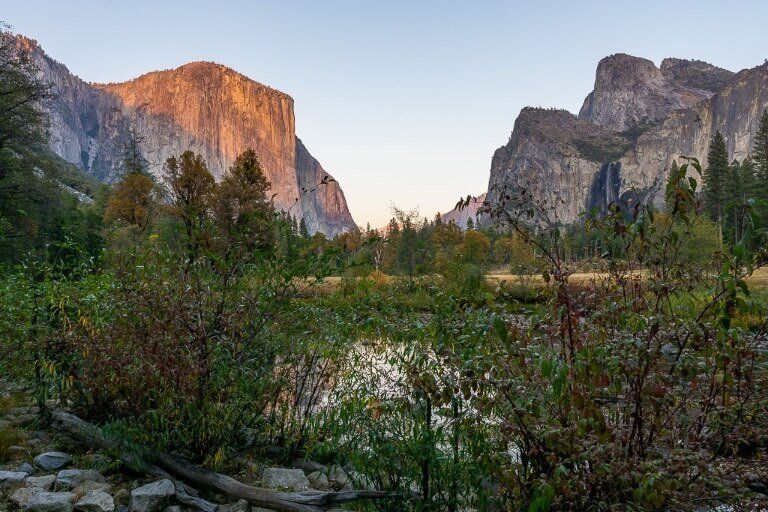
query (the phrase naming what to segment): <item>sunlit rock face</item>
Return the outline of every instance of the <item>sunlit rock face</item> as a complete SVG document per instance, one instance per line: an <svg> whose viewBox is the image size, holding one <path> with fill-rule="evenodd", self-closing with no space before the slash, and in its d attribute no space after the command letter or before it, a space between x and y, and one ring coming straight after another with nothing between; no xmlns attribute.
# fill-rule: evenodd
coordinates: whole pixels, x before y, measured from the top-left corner
<svg viewBox="0 0 768 512"><path fill-rule="evenodd" d="M296 137L293 99L286 94L258 83L225 66L206 62L191 63L172 70L152 72L130 81L116 84L89 84L72 75L65 66L48 57L35 42L19 37L21 44L34 58L44 78L52 84L56 97L47 107L50 114L50 146L58 155L109 183L120 177L123 151L132 129L142 138L141 150L155 176L162 178L165 159L187 150L200 153L218 179L241 152L252 148L256 151L270 183L276 206L305 221L311 232L319 231L331 236L356 228L338 183L327 174Z"/></svg>
<svg viewBox="0 0 768 512"><path fill-rule="evenodd" d="M604 58L598 65L594 91L588 95L577 118L565 111L526 108L520 113L508 143L496 151L492 159L488 193L488 201L497 205L501 199L496 191L505 183L520 184L549 204L554 218L563 224L578 221L581 213L593 207L605 207L613 200L630 197L664 205L663 192L670 164L684 156L695 157L704 163L711 139L718 130L725 135L731 158L743 159L750 151L762 112L768 107L768 63L736 74L697 60L665 59L659 69L649 60L621 54Z"/></svg>
<svg viewBox="0 0 768 512"><path fill-rule="evenodd" d="M454 208L441 215L441 218L444 223L448 223L452 222L462 229L467 229L469 219L471 219L474 226L478 223L478 211L483 205L486 199L486 193L483 193L478 196L471 198L469 204L461 208Z"/></svg>

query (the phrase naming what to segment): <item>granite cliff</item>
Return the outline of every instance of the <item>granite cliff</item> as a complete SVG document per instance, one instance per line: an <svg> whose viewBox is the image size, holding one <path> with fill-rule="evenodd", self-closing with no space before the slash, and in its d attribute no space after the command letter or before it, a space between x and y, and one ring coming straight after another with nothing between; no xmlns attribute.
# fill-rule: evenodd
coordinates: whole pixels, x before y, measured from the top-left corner
<svg viewBox="0 0 768 512"><path fill-rule="evenodd" d="M500 200L498 190L502 185L523 186L551 205L555 219L565 224L578 220L581 213L592 208L601 208L631 193L633 200L648 200L663 205L663 187L670 163L682 155L695 157L705 163L709 144L716 131L721 131L726 138L731 158L742 159L749 153L760 117L768 105L768 64L735 73L699 61L665 58L659 67L645 59L619 54L604 58L598 65L594 89L587 97L577 117L563 110L525 108L521 111L507 144L496 151L492 159L487 201L495 204Z"/></svg>
<svg viewBox="0 0 768 512"><path fill-rule="evenodd" d="M462 229L466 229L468 221L471 217L473 224L477 224L478 220L478 211L482 206L486 198L486 193L483 193L475 197L472 197L468 205L462 208L455 208L440 215L443 222L448 223L453 222Z"/></svg>
<svg viewBox="0 0 768 512"><path fill-rule="evenodd" d="M66 67L47 56L34 41L19 36L19 42L32 56L45 79L52 84L55 97L46 107L50 116L50 146L55 153L103 181L112 182L120 177L123 148L132 129L142 138L141 150L153 174L162 179L164 160L188 149L201 154L216 177L220 177L243 150L253 148L257 153L270 183L276 206L305 221L311 232L319 231L331 236L356 228L341 188L312 156L295 134L294 100L286 94L256 82L226 66L205 62L194 62L172 70L152 72L125 83L105 84L89 84L71 74Z"/></svg>

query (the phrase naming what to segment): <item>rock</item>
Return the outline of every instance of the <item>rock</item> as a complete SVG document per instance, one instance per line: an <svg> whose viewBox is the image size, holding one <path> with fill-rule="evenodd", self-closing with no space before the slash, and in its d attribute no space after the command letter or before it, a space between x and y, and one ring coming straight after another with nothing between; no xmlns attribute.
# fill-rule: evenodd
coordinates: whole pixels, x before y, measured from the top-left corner
<svg viewBox="0 0 768 512"><path fill-rule="evenodd" d="M58 472L55 486L56 490L62 491L71 490L80 485L87 482L105 482L105 478L99 473L93 470L71 469L69 470L62 470Z"/></svg>
<svg viewBox="0 0 768 512"><path fill-rule="evenodd" d="M28 477L25 482L28 487L36 487L42 489L46 491L52 491L56 480L56 475L43 475L45 476L33 477Z"/></svg>
<svg viewBox="0 0 768 512"><path fill-rule="evenodd" d="M71 456L62 452L48 452L39 455L34 459L34 463L44 471L55 471L64 468L72 462Z"/></svg>
<svg viewBox="0 0 768 512"><path fill-rule="evenodd" d="M183 508L179 505L172 505L165 507L162 512L184 512Z"/></svg>
<svg viewBox="0 0 768 512"><path fill-rule="evenodd" d="M319 490L326 491L330 489L328 477L327 478L326 474L319 471L315 471L306 476L309 481L312 488Z"/></svg>
<svg viewBox="0 0 768 512"><path fill-rule="evenodd" d="M348 476L342 467L338 465L334 465L329 469L328 478L330 486L334 489L338 490L344 488L349 482L349 478Z"/></svg>
<svg viewBox="0 0 768 512"><path fill-rule="evenodd" d="M472 197L469 204L460 209L454 208L441 215L442 221L447 224L453 221L460 229L466 229L468 220L471 219L474 225L478 225L478 220L477 216L479 208L483 206L483 204L486 198L486 193L483 193L475 197Z"/></svg>
<svg viewBox="0 0 768 512"><path fill-rule="evenodd" d="M293 469L272 467L263 469L261 482L262 486L273 489L289 491L304 491L308 489L310 485L309 481L304 473L301 469Z"/></svg>
<svg viewBox="0 0 768 512"><path fill-rule="evenodd" d="M114 500L116 504L121 505L128 505L130 500L130 491L123 488L116 492L114 496Z"/></svg>
<svg viewBox="0 0 768 512"><path fill-rule="evenodd" d="M65 67L49 58L35 42L19 36L19 45L32 56L45 82L54 84L55 99L46 104L50 119L51 149L62 158L109 182L119 179L123 158L122 149L134 124L143 140L141 151L149 164L149 172L158 177L163 175L163 164L168 157L189 149L201 154L213 174L218 178L230 167L238 155L249 148L255 149L271 187L276 209L285 210L293 206L297 197L303 196L292 211L298 219L304 219L310 233L321 231L330 238L342 232L355 229L343 192L296 136L293 99L288 95L254 81L222 65L206 62L189 63L176 69L152 72L125 83L89 84L72 75ZM313 190L312 194L301 194L301 190ZM137 115L141 117L141 123L133 123Z"/></svg>
<svg viewBox="0 0 768 512"><path fill-rule="evenodd" d="M702 83L698 88L691 88L687 82L687 76L679 59L667 59L660 70L652 61L624 54L615 54L601 60L597 66L594 90L586 97L578 117L618 132L625 131L641 123L655 123L667 117L672 111L695 106L699 101L711 97L725 82L715 81L711 84ZM710 71L713 76L725 74L726 82L734 73L701 62L708 67L704 72Z"/></svg>
<svg viewBox="0 0 768 512"><path fill-rule="evenodd" d="M218 512L251 512L251 506L246 500L242 499L234 503L219 506Z"/></svg>
<svg viewBox="0 0 768 512"><path fill-rule="evenodd" d="M0 487L4 487L22 484L27 477L27 473L23 472L13 471L0 471Z"/></svg>
<svg viewBox="0 0 768 512"><path fill-rule="evenodd" d="M683 154L705 162L710 142L717 131L721 132L727 142L729 158L742 161L752 150L759 121L768 96L768 66L762 64L735 74L703 62L666 58L658 69L650 60L620 54L604 58L598 66L593 90L587 97L577 118L563 110L524 108L518 117L508 143L496 150L492 158L487 199L492 206L503 203L504 183L525 188L536 199L547 203L550 217L557 223L569 224L579 220L579 215L594 206L602 206L612 196L626 202L648 201L663 207L666 181L670 164ZM610 171L602 166L612 164Z"/></svg>
<svg viewBox="0 0 768 512"><path fill-rule="evenodd" d="M17 468L17 471L26 473L29 475L33 475L35 472L35 468L30 463L25 461Z"/></svg>
<svg viewBox="0 0 768 512"><path fill-rule="evenodd" d="M65 492L49 492L43 491L36 494L29 499L23 509L28 512L71 512L75 501L76 497L73 493Z"/></svg>
<svg viewBox="0 0 768 512"><path fill-rule="evenodd" d="M292 461L292 467L295 468L301 469L307 474L312 473L318 471L323 472L327 472L327 467L324 465L307 459L301 458L297 458Z"/></svg>
<svg viewBox="0 0 768 512"><path fill-rule="evenodd" d="M113 498L105 492L101 491L90 491L74 505L75 510L83 512L112 512L115 510L115 506Z"/></svg>
<svg viewBox="0 0 768 512"><path fill-rule="evenodd" d="M168 479L163 479L145 485L131 491L130 496L130 505L129 507L131 512L158 512L168 505L171 500L175 495L175 489L173 483Z"/></svg>
<svg viewBox="0 0 768 512"><path fill-rule="evenodd" d="M35 487L23 487L17 489L12 493L9 500L16 504L18 508L23 508L30 499L34 496L44 491L43 489Z"/></svg>
<svg viewBox="0 0 768 512"><path fill-rule="evenodd" d="M112 485L106 482L86 481L75 486L71 491L72 492L79 496L83 496L91 492L98 491L108 493L112 490Z"/></svg>

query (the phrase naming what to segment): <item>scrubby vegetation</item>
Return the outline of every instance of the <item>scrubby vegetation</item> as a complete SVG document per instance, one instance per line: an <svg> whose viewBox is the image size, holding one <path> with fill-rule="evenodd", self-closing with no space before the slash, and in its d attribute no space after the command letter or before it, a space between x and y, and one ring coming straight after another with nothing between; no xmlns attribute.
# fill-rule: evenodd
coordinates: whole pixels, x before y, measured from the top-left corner
<svg viewBox="0 0 768 512"><path fill-rule="evenodd" d="M492 228L466 229L397 209L386 234L367 229L328 240L271 206L268 182L253 151L244 152L218 183L200 156L189 151L168 160L162 184L146 173L133 139L127 147L124 177L93 206L70 202L67 217L50 219L34 208L11 208L2 211L3 266L0 275L0 381L20 384L36 396L42 425L50 419L51 402L62 404L133 446L179 454L207 466L225 469L245 459L271 458L287 463L296 456L345 465L356 485L398 492L405 500L355 504L360 510L692 510L721 503L765 504L768 458L768 350L764 296L749 289L748 276L765 263L759 206L748 200L741 207L739 236L728 242L701 213L700 164L689 159L669 174L666 212L641 204L629 211L615 208L574 228L547 224L545 206L522 190L509 191L514 201L482 208ZM25 200L14 192L20 184L67 197L49 178L28 174L27 140L9 138L0 161L3 205ZM510 286L490 283L484 274L494 266L516 276ZM33 84L33 69L21 67L17 79ZM59 232L14 228L54 223ZM30 114L25 130L36 133L41 118ZM600 270L587 279L573 280L575 271Z"/></svg>

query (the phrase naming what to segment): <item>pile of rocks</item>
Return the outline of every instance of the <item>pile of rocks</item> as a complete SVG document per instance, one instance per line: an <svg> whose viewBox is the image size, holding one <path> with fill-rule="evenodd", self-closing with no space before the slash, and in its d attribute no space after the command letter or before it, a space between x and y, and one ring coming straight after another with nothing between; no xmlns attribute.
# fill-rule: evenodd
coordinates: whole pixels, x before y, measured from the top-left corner
<svg viewBox="0 0 768 512"><path fill-rule="evenodd" d="M24 432L18 446L11 447L8 454L15 462L0 466L0 512L22 511L27 512L186 512L190 510L178 501L174 482L168 479L148 481L137 479L126 479L124 475L110 471L110 460L99 454L78 455L74 456L61 450L76 447L56 434L30 429ZM303 459L296 459L291 468L277 467L260 467L250 474L258 477L259 487L288 492L323 491L350 491L364 482L353 470L336 465L327 466ZM0 427L18 429L31 424L36 417L36 407L17 407L11 413L0 416ZM247 501L216 505L219 512L271 512L266 509L251 506ZM222 497L212 496L211 500L220 502Z"/></svg>
<svg viewBox="0 0 768 512"><path fill-rule="evenodd" d="M73 456L57 450L38 454L32 462L24 461L14 469L0 470L0 512L19 510L26 512L185 512L186 508L176 501L176 491L172 480L162 479L146 483L136 481L122 482L117 475L113 475L110 482L102 473L94 469L71 468ZM352 480L347 471L340 466L326 466L298 458L294 463L295 468L267 467L261 471L260 486L267 488L289 492L339 490L344 491L353 489ZM250 506L245 500L218 506L219 512L270 512L265 509Z"/></svg>
<svg viewBox="0 0 768 512"><path fill-rule="evenodd" d="M292 461L292 467L300 470L305 474L311 488L327 491L350 491L356 489L373 489L371 482L363 475L356 472L350 467L343 467L337 464L328 466L302 458L299 458Z"/></svg>
<svg viewBox="0 0 768 512"><path fill-rule="evenodd" d="M81 512L114 512L116 508L115 500L110 493L112 486L101 473L92 469L66 469L74 460L69 454L54 451L43 453L34 458L34 464L25 461L14 470L0 470L0 493L3 497L3 506L34 512L70 512L74 510Z"/></svg>

